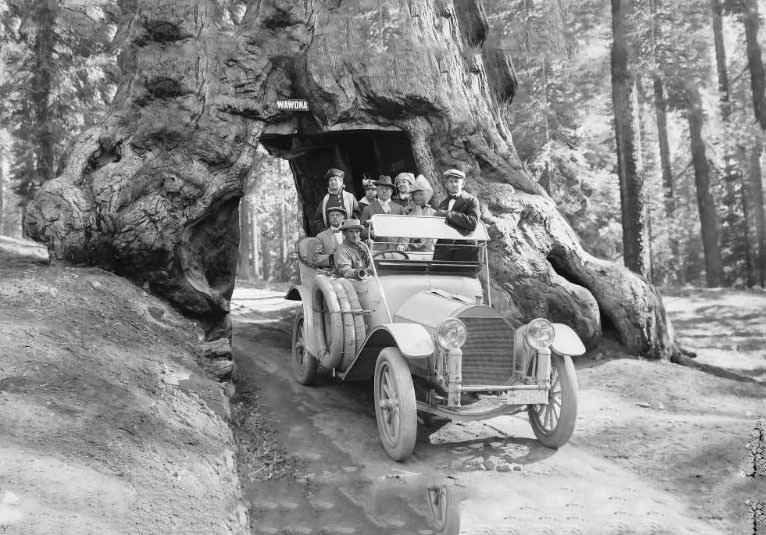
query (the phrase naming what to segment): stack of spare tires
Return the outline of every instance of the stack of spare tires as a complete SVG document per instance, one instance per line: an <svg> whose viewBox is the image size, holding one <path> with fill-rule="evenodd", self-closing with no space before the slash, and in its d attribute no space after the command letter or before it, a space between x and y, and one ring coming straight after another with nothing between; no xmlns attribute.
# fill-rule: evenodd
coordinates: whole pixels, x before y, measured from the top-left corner
<svg viewBox="0 0 766 535"><path fill-rule="evenodd" d="M347 369L365 340L366 330L363 313L357 293L351 281L344 278L331 278L325 275L317 275L315 279L316 286L314 300L316 307L312 312L316 346L318 350L318 361L327 370L336 369L343 371Z"/></svg>

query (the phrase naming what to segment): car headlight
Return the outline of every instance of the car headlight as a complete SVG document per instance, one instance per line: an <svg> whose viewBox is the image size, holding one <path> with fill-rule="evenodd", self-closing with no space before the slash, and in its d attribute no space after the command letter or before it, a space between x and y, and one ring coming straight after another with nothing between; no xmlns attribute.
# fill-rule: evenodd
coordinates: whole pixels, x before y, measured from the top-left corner
<svg viewBox="0 0 766 535"><path fill-rule="evenodd" d="M555 337L555 331L553 325L548 321L542 318L538 318L531 321L527 326L525 335L528 342L534 349L544 349L551 345Z"/></svg>
<svg viewBox="0 0 766 535"><path fill-rule="evenodd" d="M437 341L442 348L449 349L459 349L465 343L467 335L467 330L465 324L457 318L449 318L441 323L437 330Z"/></svg>

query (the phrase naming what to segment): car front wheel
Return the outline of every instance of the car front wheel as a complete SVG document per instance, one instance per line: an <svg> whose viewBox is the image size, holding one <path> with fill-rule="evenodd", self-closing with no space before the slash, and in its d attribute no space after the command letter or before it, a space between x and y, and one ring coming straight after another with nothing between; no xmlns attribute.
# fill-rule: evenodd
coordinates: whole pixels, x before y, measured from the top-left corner
<svg viewBox="0 0 766 535"><path fill-rule="evenodd" d="M305 385L311 385L315 383L319 361L306 351L305 342L305 328L303 311L302 310L297 313L294 321L292 339L292 367L294 376L299 383Z"/></svg>
<svg viewBox="0 0 766 535"><path fill-rule="evenodd" d="M551 366L550 385L548 404L528 405L528 411L529 419L534 433L538 440L544 445L551 448L559 448L568 442L574 430L577 416L577 408L578 386L574 367L571 357L553 353L551 357Z"/></svg>
<svg viewBox="0 0 766 535"><path fill-rule="evenodd" d="M374 377L374 399L377 424L383 446L387 454L395 461L402 461L411 455L415 445L417 433L417 413L415 391L409 367L406 360L396 348L389 347L382 350L377 359Z"/></svg>

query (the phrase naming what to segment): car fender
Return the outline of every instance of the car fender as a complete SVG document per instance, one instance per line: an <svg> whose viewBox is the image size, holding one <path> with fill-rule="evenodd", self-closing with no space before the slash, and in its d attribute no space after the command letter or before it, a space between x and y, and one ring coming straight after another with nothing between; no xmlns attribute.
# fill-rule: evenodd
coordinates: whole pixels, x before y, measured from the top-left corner
<svg viewBox="0 0 766 535"><path fill-rule="evenodd" d="M573 356L579 356L584 354L586 349L576 332L570 327L561 323L553 323L555 335L551 348L554 352L564 355Z"/></svg>
<svg viewBox="0 0 766 535"><path fill-rule="evenodd" d="M344 380L360 380L372 377L379 352L386 347L396 347L405 358L412 359L420 359L432 356L435 350L433 335L423 326L416 323L385 323L377 326L370 331L355 359L341 375Z"/></svg>
<svg viewBox="0 0 766 535"><path fill-rule="evenodd" d="M285 296L285 300L302 301L302 305L304 317L304 322L305 334L304 343L306 351L312 356L316 356L317 352L313 322L313 315L311 293L310 289L302 285L295 285L290 288Z"/></svg>

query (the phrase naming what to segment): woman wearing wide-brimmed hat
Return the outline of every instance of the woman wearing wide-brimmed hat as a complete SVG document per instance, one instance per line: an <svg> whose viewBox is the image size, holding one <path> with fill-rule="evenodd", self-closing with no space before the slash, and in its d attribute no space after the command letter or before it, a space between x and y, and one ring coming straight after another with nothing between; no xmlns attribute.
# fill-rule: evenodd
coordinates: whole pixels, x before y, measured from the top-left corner
<svg viewBox="0 0 766 535"><path fill-rule="evenodd" d="M405 208L409 206L412 202L412 197L411 192L415 182L415 177L413 173L403 172L396 175L394 182L396 189L392 197L393 202L398 204Z"/></svg>
<svg viewBox="0 0 766 535"><path fill-rule="evenodd" d="M412 188L412 193L413 201L406 211L407 215L416 215L429 216L435 214L435 209L431 207L429 203L433 195L433 190L426 178L422 175L418 175Z"/></svg>
<svg viewBox="0 0 766 535"><path fill-rule="evenodd" d="M415 180L415 183L412 190L413 202L407 209L408 215L423 216L431 216L437 211L428 204L433 195L433 190L428 182L423 175L418 175ZM434 249L435 239L414 238L409 240L408 249L413 251L430 252Z"/></svg>

